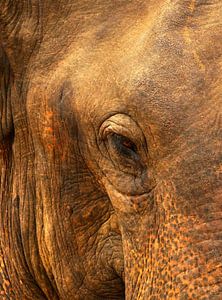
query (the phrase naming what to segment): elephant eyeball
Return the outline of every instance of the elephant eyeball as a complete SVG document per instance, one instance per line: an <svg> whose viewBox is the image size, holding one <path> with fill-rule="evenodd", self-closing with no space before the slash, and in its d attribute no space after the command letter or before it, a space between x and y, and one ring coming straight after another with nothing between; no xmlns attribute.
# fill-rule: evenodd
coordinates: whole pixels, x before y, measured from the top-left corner
<svg viewBox="0 0 222 300"><path fill-rule="evenodd" d="M134 159L136 159L138 155L137 151L137 147L134 142L133 142L128 138L124 136L117 134L114 133L111 135L112 143L115 148L119 153L120 154L128 157Z"/></svg>
<svg viewBox="0 0 222 300"><path fill-rule="evenodd" d="M130 140L126 138L124 138L122 142L122 145L127 148L135 152L137 152L137 148L135 144Z"/></svg>

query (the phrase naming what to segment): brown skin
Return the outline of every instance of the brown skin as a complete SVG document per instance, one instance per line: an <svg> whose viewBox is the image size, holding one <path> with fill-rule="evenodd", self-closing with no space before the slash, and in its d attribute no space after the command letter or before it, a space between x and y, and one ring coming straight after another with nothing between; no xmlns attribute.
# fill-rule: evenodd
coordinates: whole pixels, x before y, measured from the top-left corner
<svg viewBox="0 0 222 300"><path fill-rule="evenodd" d="M1 35L0 156L1 174L0 287L1 299L130 299L134 300L161 299L222 299L222 103L221 99L222 87L222 4L220 0L136 1L47 1L28 4L23 0L11 2L1 0L3 9L0 13Z"/></svg>

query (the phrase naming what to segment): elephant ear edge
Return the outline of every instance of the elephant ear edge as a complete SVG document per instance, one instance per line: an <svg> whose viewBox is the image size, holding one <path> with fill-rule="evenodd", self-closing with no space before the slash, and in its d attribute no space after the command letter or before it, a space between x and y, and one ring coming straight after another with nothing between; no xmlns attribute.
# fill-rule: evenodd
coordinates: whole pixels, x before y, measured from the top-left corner
<svg viewBox="0 0 222 300"><path fill-rule="evenodd" d="M12 114L11 101L11 92L13 84L13 80L12 71L6 54L3 48L0 43L0 169L1 167L0 175L0 196L1 194L0 202L1 200L0 207L2 207L2 203L4 195L4 184L1 183L5 178L4 174L7 172L6 167L12 162L5 162L10 160L10 155L11 151L9 147L11 147L13 141L14 135L14 130ZM0 298L3 300L11 300L15 299L15 297L9 278L7 270L5 265L4 258L2 251L2 245L0 242ZM2 230L2 223L1 228Z"/></svg>
<svg viewBox="0 0 222 300"><path fill-rule="evenodd" d="M13 139L14 133L11 102L11 97L13 82L13 76L9 61L5 52L2 46L0 46L0 144L1 148L7 144L7 143Z"/></svg>

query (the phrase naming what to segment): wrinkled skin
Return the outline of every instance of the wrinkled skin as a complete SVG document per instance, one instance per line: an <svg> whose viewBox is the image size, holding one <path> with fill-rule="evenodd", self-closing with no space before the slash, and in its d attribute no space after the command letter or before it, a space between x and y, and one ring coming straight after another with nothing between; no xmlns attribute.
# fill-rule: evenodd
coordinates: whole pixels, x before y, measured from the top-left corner
<svg viewBox="0 0 222 300"><path fill-rule="evenodd" d="M1 207L0 240L1 259L0 287L1 299L174 299L222 299L222 52L222 2L218 0L204 1L200 0L96 1L82 0L50 1L0 0L0 19L1 33L0 64L1 68L0 123Z"/></svg>

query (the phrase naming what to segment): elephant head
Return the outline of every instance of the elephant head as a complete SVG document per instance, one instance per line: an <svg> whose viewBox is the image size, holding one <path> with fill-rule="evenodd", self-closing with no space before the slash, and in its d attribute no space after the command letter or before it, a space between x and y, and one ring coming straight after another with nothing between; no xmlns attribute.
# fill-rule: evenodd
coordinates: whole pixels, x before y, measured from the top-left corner
<svg viewBox="0 0 222 300"><path fill-rule="evenodd" d="M0 289L4 299L118 299L136 300L159 299L222 299L222 291L222 86L222 5L221 1L180 0L84 1L15 1L2 1L1 22L1 93L0 162L1 166L0 237L1 273Z"/></svg>

